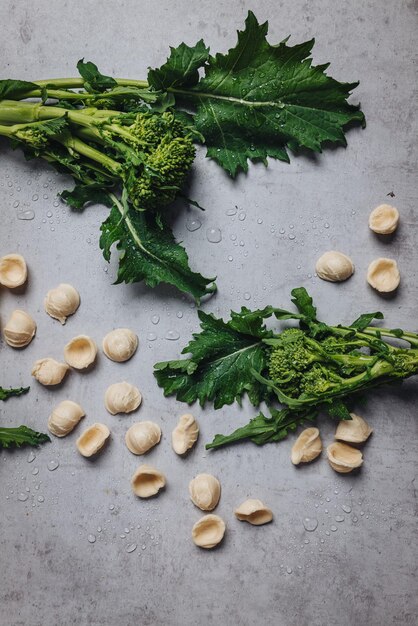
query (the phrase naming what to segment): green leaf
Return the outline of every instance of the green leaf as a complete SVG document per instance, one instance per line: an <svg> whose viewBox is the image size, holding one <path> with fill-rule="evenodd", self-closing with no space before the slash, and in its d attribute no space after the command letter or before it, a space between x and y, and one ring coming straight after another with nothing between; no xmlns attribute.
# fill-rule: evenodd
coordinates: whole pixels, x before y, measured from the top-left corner
<svg viewBox="0 0 418 626"><path fill-rule="evenodd" d="M16 428L0 428L0 448L18 447L25 446L35 446L50 441L49 435L32 430L24 425L22 425Z"/></svg>
<svg viewBox="0 0 418 626"><path fill-rule="evenodd" d="M29 391L30 387L28 387L22 388L24 387L16 388L9 388L7 389L0 387L0 400L6 401L9 398L13 396L19 396L23 394L25 394Z"/></svg>
<svg viewBox="0 0 418 626"><path fill-rule="evenodd" d="M317 313L316 307L313 304L313 300L304 287L299 288L294 288L291 292L292 297L292 301L298 310L305 321L310 321L315 322Z"/></svg>
<svg viewBox="0 0 418 626"><path fill-rule="evenodd" d="M202 39L191 47L182 42L177 48L170 47L171 53L165 64L158 69L150 69L148 73L148 81L151 87L157 90L165 91L174 87L190 87L196 85L199 80L199 76L198 69L205 65L209 57L209 51Z"/></svg>
<svg viewBox="0 0 418 626"><path fill-rule="evenodd" d="M290 431L294 431L299 425L305 421L312 421L317 417L317 412L313 410L302 412L293 412L286 408L278 410L270 408L271 417L267 417L261 412L246 425L237 429L229 435L224 435L216 434L211 444L205 445L206 449L214 449L245 440L249 440L258 445L280 441L287 437Z"/></svg>
<svg viewBox="0 0 418 626"><path fill-rule="evenodd" d="M352 419L349 411L346 405L343 401L339 399L334 399L331 403L324 406L328 414L333 418L340 420L350 420Z"/></svg>
<svg viewBox="0 0 418 626"><path fill-rule="evenodd" d="M371 322L375 319L383 319L384 317L381 312L376 312L372 313L368 313L360 315L350 326L350 328L353 328L359 331L362 331L369 326Z"/></svg>
<svg viewBox="0 0 418 626"><path fill-rule="evenodd" d="M109 262L112 244L117 243L117 249L121 251L119 259L119 268L116 283L124 282L128 283L137 282L144 280L148 286L153 287L160 283L167 283L173 285L183 292L190 293L198 302L202 296L215 291L214 278L206 278L190 269L187 254L183 247L176 243L172 232L164 221L162 230L153 215L146 211L135 211L124 198L120 202L113 194L109 194L113 202L112 208L109 216L101 227L100 247L106 260Z"/></svg>
<svg viewBox="0 0 418 626"><path fill-rule="evenodd" d="M117 81L111 77L101 74L96 65L91 62L84 62L84 59L80 59L77 64L77 68L84 81L84 86L87 92L102 92L117 87Z"/></svg>
<svg viewBox="0 0 418 626"><path fill-rule="evenodd" d="M202 332L193 334L193 340L183 349L182 354L190 354L189 358L176 361L156 363L154 374L160 387L162 387L166 396L175 395L178 401L192 403L198 400L202 406L208 401L213 402L215 409L240 401L245 391L253 404L257 406L269 391L253 377L252 370L260 372L266 367L267 352L261 340L272 335L266 328L263 320L272 314L271 306L266 309L252 312L245 308L239 313L231 313L231 321L225 322L211 314L199 311Z"/></svg>
<svg viewBox="0 0 418 626"><path fill-rule="evenodd" d="M59 196L70 206L75 210L80 211L85 208L86 204L90 203L97 204L102 204L106 206L113 206L108 192L104 189L103 184L94 183L87 185L77 185L71 190L64 190Z"/></svg>
<svg viewBox="0 0 418 626"><path fill-rule="evenodd" d="M364 116L358 107L347 102L350 93L359 83L341 83L328 76L325 72L329 64L313 67L310 55L315 40L289 47L285 41L277 45L270 45L266 39L269 23L259 24L251 10L247 17L244 30L238 33L238 44L226 53L211 57L205 67L205 76L194 86L170 87L177 98L196 105L197 109L195 120L196 126L205 138L207 147L207 155L213 159L234 177L239 170L248 171L248 160L266 162L267 156L288 162L287 147L294 151L304 147L320 153L325 142L346 145L344 130L351 123L364 123Z"/></svg>
<svg viewBox="0 0 418 626"><path fill-rule="evenodd" d="M34 90L38 90L39 86L34 83L20 80L6 79L4 80L0 80L0 100L7 99L19 99L29 92Z"/></svg>

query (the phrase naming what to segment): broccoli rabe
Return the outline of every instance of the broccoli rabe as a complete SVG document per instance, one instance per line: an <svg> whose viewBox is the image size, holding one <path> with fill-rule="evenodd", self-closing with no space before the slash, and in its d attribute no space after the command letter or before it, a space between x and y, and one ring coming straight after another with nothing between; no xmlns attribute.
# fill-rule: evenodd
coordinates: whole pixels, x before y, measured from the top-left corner
<svg viewBox="0 0 418 626"><path fill-rule="evenodd" d="M370 325L373 319L382 319L382 313L364 314L349 326L331 326L317 320L312 300L303 287L292 291L293 301L299 311L294 313L269 306L255 312L242 307L241 312L231 314L231 320L226 322L200 312L202 331L193 335L193 340L181 351L187 358L155 364L155 377L166 395L176 395L177 399L189 403L199 400L202 406L207 401L213 402L216 409L241 399L245 392L256 407L263 400L270 409L271 417L260 413L247 425L239 428L230 435L218 435L208 447L215 448L245 439L261 444L282 439L300 424L314 419L322 409L338 419L350 419L348 404L353 395L383 384L400 381L418 373L418 334L397 329L387 329ZM274 315L279 320L299 320L299 327L280 330L268 330L264 320ZM277 402L285 407L276 409Z"/></svg>
<svg viewBox="0 0 418 626"><path fill-rule="evenodd" d="M0 125L0 135L6 136L28 150L29 154L43 157L61 170L65 167L67 157L69 165L76 159L77 168L67 167L75 179L87 185L97 182L106 182L109 188L119 184L125 187L133 206L138 210L160 210L172 202L183 186L190 171L195 155L195 149L187 128L169 111L159 114L147 112L121 113L94 108L69 110L58 107L15 101L12 108L6 100L0 103L0 119L13 123L9 125Z"/></svg>

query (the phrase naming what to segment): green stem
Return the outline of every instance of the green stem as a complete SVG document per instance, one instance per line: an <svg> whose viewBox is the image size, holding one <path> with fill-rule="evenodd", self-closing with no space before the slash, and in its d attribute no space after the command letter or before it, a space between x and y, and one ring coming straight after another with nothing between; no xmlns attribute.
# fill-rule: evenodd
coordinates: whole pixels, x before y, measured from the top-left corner
<svg viewBox="0 0 418 626"><path fill-rule="evenodd" d="M97 121L103 122L105 120L114 116L120 115L119 111L111 110L99 110L94 107L90 107L86 108L81 111L75 110L68 110L60 107L46 106L39 103L23 102L11 100L4 100L0 102L0 123L7 124L20 124L29 123L58 118L67 115L70 120L81 125L88 126Z"/></svg>
<svg viewBox="0 0 418 626"><path fill-rule="evenodd" d="M77 88L84 88L84 79L80 78L68 78L48 79L31 81L43 88L43 87L60 88L68 89ZM139 80L122 78L116 78L115 80L119 86L132 86L144 89L149 87L149 83L143 80Z"/></svg>
<svg viewBox="0 0 418 626"><path fill-rule="evenodd" d="M120 164L98 150L87 144L77 137L70 136L68 137L57 137L56 140L66 147L70 153L74 151L102 165L109 170L112 174L119 175L121 170Z"/></svg>
<svg viewBox="0 0 418 626"><path fill-rule="evenodd" d="M385 328L368 327L364 330L364 334L378 338L379 335L396 339L404 340L410 343L414 347L418 348L418 335L414 333L406 331L403 331L402 337L397 335L393 330Z"/></svg>

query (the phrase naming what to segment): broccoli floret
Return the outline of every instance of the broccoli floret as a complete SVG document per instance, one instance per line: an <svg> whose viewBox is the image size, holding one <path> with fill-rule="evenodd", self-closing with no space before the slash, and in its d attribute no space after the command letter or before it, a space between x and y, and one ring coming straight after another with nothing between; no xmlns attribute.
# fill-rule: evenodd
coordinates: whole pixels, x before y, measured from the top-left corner
<svg viewBox="0 0 418 626"><path fill-rule="evenodd" d="M319 364L314 364L310 370L305 373L300 385L302 392L308 395L318 395L328 392L332 385L327 370Z"/></svg>
<svg viewBox="0 0 418 626"><path fill-rule="evenodd" d="M133 176L130 170L126 182L128 192L135 207L139 209L159 209L172 202L183 185L189 172L195 156L195 149L190 139L186 137L177 137L173 139L165 136L157 147L145 161L138 174Z"/></svg>
<svg viewBox="0 0 418 626"><path fill-rule="evenodd" d="M320 357L313 353L306 344L304 333L298 329L287 329L280 334L280 344L272 350L270 357L269 370L270 377L272 381L286 380L290 377L294 378L298 376L310 366L314 362Z"/></svg>
<svg viewBox="0 0 418 626"><path fill-rule="evenodd" d="M43 131L34 127L28 127L19 130L15 135L15 138L19 141L21 141L29 145L34 148L40 149L45 148L48 144L48 138Z"/></svg>
<svg viewBox="0 0 418 626"><path fill-rule="evenodd" d="M97 126L101 136L116 153L116 157L125 159L122 176L131 200L136 208L140 210L148 209L155 210L160 209L172 202L183 185L189 172L195 156L195 148L183 125L168 111L159 116L151 113L124 114L102 122Z"/></svg>
<svg viewBox="0 0 418 626"><path fill-rule="evenodd" d="M416 374L418 366L416 353L414 350L410 350L398 349L395 353L391 355L393 359L394 367L400 378Z"/></svg>

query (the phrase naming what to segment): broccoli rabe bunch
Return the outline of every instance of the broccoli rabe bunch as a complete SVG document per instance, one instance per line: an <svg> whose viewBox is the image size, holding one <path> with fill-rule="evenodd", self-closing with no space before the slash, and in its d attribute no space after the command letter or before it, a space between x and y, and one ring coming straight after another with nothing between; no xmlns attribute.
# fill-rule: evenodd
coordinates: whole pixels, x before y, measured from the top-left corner
<svg viewBox="0 0 418 626"><path fill-rule="evenodd" d="M207 402L213 403L215 409L241 401L245 393L254 406L266 403L270 416L261 412L247 424L226 435L217 435L207 448L216 448L243 440L250 440L259 445L284 439L288 433L304 423L314 421L323 410L335 419L350 419L351 402L356 395L388 383L399 382L418 373L418 334L397 328L391 329L372 325L373 320L384 318L380 312L362 314L349 326L338 325L333 326L319 320L312 299L304 288L292 289L292 300L298 311L291 311L271 306L252 311L244 307L238 312L232 312L229 322L200 312L201 332L193 334L193 339L182 351L184 358L157 363L154 374L165 395L175 395L177 400L189 403L199 401L202 406ZM299 322L299 328L271 329L264 321L274 316L279 321L293 320Z"/></svg>
<svg viewBox="0 0 418 626"><path fill-rule="evenodd" d="M67 172L84 185L106 185L110 188L121 184L133 206L138 210L160 210L172 202L183 187L195 157L195 149L187 128L169 111L161 113L143 112L123 113L91 107L66 109L61 107L14 101L12 106L5 100L0 103L0 120L9 123L0 126L0 134L11 138L15 145L23 147L27 155L43 157L61 171Z"/></svg>

